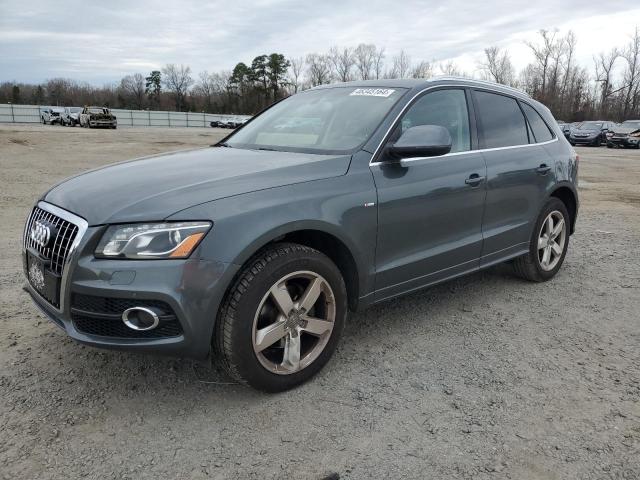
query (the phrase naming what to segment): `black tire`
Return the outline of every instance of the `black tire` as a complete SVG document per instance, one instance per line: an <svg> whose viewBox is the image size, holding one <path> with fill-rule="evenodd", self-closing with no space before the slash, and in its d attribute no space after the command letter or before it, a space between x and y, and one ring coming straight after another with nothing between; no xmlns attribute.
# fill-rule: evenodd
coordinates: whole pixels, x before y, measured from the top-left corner
<svg viewBox="0 0 640 480"><path fill-rule="evenodd" d="M547 281L554 277L562 266L568 249L570 225L570 217L567 209L564 203L557 198L551 197L542 209L535 224L530 240L529 253L515 259L513 265L516 274L522 278L534 282L540 282ZM548 271L543 269L541 265L538 249L538 238L540 234L543 223L549 214L554 211L561 213L565 223L566 231L562 254L558 262L554 268Z"/></svg>
<svg viewBox="0 0 640 480"><path fill-rule="evenodd" d="M613 148L613 144L612 144L608 142L607 143L607 148Z"/></svg>
<svg viewBox="0 0 640 480"><path fill-rule="evenodd" d="M217 360L230 376L239 382L266 392L278 392L292 388L310 379L328 362L335 350L344 326L347 310L347 297L345 284L342 275L336 266L326 255L312 248L292 243L278 243L268 247L249 260L228 292L218 315L213 341L214 354ZM254 351L253 342L253 328L254 318L263 298L270 288L286 275L302 270L314 272L324 278L333 292L336 307L333 329L324 348L314 361L297 372L283 375L274 373L263 366Z"/></svg>

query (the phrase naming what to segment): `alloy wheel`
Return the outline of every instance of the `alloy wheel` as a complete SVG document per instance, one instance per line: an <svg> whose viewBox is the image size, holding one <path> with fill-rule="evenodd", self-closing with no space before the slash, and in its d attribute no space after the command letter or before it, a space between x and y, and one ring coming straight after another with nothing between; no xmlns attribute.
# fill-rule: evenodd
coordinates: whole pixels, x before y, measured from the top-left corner
<svg viewBox="0 0 640 480"><path fill-rule="evenodd" d="M561 259L564 250L567 231L566 224L564 217L560 211L553 210L546 218L541 227L538 238L538 258L541 268L546 271L553 270Z"/></svg>
<svg viewBox="0 0 640 480"><path fill-rule="evenodd" d="M336 316L336 300L330 285L322 276L310 271L296 271L283 277L274 284L263 297L258 307L254 318L252 335L253 349L263 367L275 374L288 375L298 372L313 363L320 355L330 339Z"/></svg>

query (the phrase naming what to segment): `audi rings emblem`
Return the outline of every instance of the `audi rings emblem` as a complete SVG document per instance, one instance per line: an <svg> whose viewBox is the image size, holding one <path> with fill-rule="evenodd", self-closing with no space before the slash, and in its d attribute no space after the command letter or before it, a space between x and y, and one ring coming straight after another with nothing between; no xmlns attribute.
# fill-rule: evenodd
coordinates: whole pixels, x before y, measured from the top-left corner
<svg viewBox="0 0 640 480"><path fill-rule="evenodd" d="M38 246L42 248L46 248L49 244L53 236L53 227L50 225L40 220L36 220L33 224L31 228L29 236L32 241Z"/></svg>

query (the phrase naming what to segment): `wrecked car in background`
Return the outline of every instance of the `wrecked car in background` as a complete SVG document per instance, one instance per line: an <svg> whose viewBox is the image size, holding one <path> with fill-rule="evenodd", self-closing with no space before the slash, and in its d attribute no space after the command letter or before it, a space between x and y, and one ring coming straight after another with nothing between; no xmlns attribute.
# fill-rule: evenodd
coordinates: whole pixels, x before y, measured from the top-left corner
<svg viewBox="0 0 640 480"><path fill-rule="evenodd" d="M628 120L616 126L609 132L612 134L607 136L607 147L609 148L618 147L640 148L640 120Z"/></svg>
<svg viewBox="0 0 640 480"><path fill-rule="evenodd" d="M63 112L60 118L60 122L62 126L75 126L79 124L79 115L82 113L83 109L82 107L65 107Z"/></svg>
<svg viewBox="0 0 640 480"><path fill-rule="evenodd" d="M44 107L41 111L41 122L44 124L49 124L51 125L56 124L60 124L61 118L62 113L64 112L64 108L60 107Z"/></svg>
<svg viewBox="0 0 640 480"><path fill-rule="evenodd" d="M93 128L100 127L113 128L113 129L117 128L117 121L116 116L112 114L109 108L92 106L90 107L84 107L79 116L79 123L81 127Z"/></svg>

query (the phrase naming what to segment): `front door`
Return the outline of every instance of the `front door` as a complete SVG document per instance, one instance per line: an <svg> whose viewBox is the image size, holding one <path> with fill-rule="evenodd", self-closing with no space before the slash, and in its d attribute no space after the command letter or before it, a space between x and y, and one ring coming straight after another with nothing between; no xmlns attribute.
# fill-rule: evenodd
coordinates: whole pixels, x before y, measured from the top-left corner
<svg viewBox="0 0 640 480"><path fill-rule="evenodd" d="M418 125L441 125L449 130L452 140L452 153L436 157L409 159L398 162L385 161L384 156L371 166L378 194L378 234L376 256L376 299L379 300L422 287L449 277L477 269L482 247L482 220L485 197L486 165L481 153L471 151L471 130L465 89L441 89L425 93L410 106L395 129L389 141L394 141L408 128Z"/></svg>

